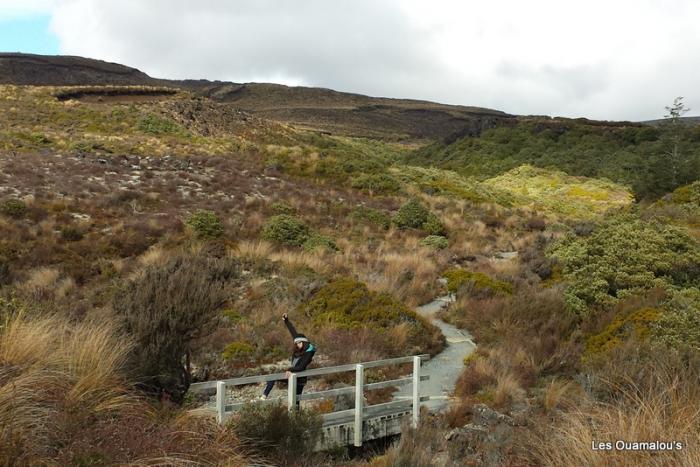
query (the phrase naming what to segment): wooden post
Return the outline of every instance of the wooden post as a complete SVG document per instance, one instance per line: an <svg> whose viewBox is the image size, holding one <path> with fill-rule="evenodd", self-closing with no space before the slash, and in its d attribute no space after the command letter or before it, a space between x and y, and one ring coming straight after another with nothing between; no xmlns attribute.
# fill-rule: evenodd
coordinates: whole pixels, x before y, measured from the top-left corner
<svg viewBox="0 0 700 467"><path fill-rule="evenodd" d="M420 385L421 361L420 357L416 356L413 360L413 395L412 393L413 400L413 404L412 425L415 429L418 426L420 414Z"/></svg>
<svg viewBox="0 0 700 467"><path fill-rule="evenodd" d="M358 447L362 446L363 434L363 415L364 397L363 393L364 383L364 366L361 364L356 364L355 407L354 434L354 446Z"/></svg>
<svg viewBox="0 0 700 467"><path fill-rule="evenodd" d="M225 410L226 402L226 383L223 381L217 381L216 386L216 419L219 424L224 424L226 416Z"/></svg>
<svg viewBox="0 0 700 467"><path fill-rule="evenodd" d="M296 391L297 381L297 377L296 373L290 373L288 380L288 410L291 411L296 409L296 402L297 396Z"/></svg>

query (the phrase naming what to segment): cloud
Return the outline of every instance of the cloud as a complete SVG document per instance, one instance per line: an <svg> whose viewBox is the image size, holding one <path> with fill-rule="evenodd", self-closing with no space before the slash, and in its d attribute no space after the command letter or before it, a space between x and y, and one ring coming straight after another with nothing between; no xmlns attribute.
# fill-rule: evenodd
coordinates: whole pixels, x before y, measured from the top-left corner
<svg viewBox="0 0 700 467"><path fill-rule="evenodd" d="M271 81L285 84L317 86L381 96L419 98L457 104L486 106L515 113L578 116L605 119L647 119L663 115L663 108L677 95L685 95L689 104L699 99L695 82L700 70L700 30L693 21L700 16L700 2L689 0L650 1L636 0L565 2L550 0L514 1L402 0L202 0L194 3L188 0L58 0L51 2L52 28L60 39L62 52L125 63L158 77L219 79L237 81Z"/></svg>

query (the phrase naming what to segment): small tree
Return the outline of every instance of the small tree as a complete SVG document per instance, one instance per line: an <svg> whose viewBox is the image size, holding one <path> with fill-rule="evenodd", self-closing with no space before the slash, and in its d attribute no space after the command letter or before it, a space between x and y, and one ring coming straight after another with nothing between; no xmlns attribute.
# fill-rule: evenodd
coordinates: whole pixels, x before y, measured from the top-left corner
<svg viewBox="0 0 700 467"><path fill-rule="evenodd" d="M214 259L196 256L175 258L162 266L149 266L136 278L128 282L115 296L113 306L124 331L132 336L137 343L131 356L131 365L144 390L155 393L167 392L175 402L180 402L190 385L190 360L198 339L212 331L217 322L218 311L227 299L225 287L228 282L239 277L238 265L231 260Z"/></svg>
<svg viewBox="0 0 700 467"><path fill-rule="evenodd" d="M669 161L671 173L671 181L673 189L680 184L680 171L682 162L682 156L681 143L684 126L681 117L690 110L683 102L683 96L675 97L672 105L665 108L667 112L666 116L665 129L669 143L669 148L665 154Z"/></svg>

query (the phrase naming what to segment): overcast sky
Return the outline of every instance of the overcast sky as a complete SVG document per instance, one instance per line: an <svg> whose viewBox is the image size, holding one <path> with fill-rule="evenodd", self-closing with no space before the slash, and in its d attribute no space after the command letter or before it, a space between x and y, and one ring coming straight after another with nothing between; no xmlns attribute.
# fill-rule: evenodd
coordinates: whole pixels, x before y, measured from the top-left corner
<svg viewBox="0 0 700 467"><path fill-rule="evenodd" d="M264 81L295 85L318 86L378 96L417 98L455 104L482 106L519 114L541 114L608 119L642 120L662 117L674 97L682 95L689 107L700 110L700 0L431 0L96 0L0 0L0 50L79 55L127 64L156 77L221 79L239 82Z"/></svg>

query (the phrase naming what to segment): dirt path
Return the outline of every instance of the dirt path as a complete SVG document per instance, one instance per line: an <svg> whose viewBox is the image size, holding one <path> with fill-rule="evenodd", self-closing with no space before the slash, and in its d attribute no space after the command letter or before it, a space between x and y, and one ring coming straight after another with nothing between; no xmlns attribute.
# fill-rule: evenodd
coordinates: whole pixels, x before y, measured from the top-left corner
<svg viewBox="0 0 700 467"><path fill-rule="evenodd" d="M441 411L449 405L449 396L455 388L455 384L463 367L464 358L475 350L476 346L468 333L442 321L436 317L436 313L448 305L453 299L449 296L444 296L436 299L416 309L419 314L427 318L441 330L447 341L447 346L441 353L435 356L422 366L422 374L430 375L430 379L421 383L421 394L432 396L431 400L423 404L433 411ZM394 396L409 396L412 389L409 385L400 389Z"/></svg>

